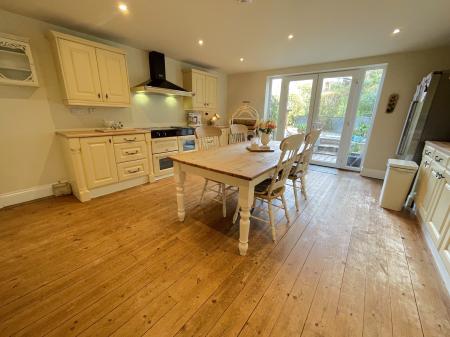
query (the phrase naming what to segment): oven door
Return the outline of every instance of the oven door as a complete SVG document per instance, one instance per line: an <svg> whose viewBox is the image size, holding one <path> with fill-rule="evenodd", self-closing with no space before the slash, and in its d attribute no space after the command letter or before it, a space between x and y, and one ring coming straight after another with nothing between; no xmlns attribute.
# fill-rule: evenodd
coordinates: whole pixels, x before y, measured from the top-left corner
<svg viewBox="0 0 450 337"><path fill-rule="evenodd" d="M169 156L174 155L178 153L178 151L173 151L171 152L167 152L163 153L153 154L153 160L154 172L155 176L159 176L173 174L173 162L169 157Z"/></svg>
<svg viewBox="0 0 450 337"><path fill-rule="evenodd" d="M186 136L179 136L178 139L178 147L180 152L188 152L197 151L197 142L195 136L196 135L190 135Z"/></svg>

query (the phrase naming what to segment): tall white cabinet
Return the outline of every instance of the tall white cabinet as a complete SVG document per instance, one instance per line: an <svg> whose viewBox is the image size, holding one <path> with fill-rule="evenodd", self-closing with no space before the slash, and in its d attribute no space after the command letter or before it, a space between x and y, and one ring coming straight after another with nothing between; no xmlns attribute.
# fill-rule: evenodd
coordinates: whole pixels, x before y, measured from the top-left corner
<svg viewBox="0 0 450 337"><path fill-rule="evenodd" d="M130 105L130 90L126 58L125 52L117 48L65 34L53 31L49 33L53 43L63 90L64 92L64 102L68 105L91 106L126 107Z"/></svg>

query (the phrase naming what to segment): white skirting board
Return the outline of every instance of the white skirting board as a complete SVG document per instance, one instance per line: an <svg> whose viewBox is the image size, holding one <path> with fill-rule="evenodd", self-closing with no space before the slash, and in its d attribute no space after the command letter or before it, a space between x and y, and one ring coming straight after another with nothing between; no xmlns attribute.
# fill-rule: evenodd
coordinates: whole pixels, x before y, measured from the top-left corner
<svg viewBox="0 0 450 337"><path fill-rule="evenodd" d="M17 191L0 194L0 209L4 207L18 204L46 197L53 195L52 184L47 184ZM91 197L93 198L112 193L147 183L149 180L149 176L143 176L114 184L101 187L91 190Z"/></svg>
<svg viewBox="0 0 450 337"><path fill-rule="evenodd" d="M52 186L54 184L47 184L45 185L41 185L26 189L0 194L0 208L26 202L37 199L47 197L53 195Z"/></svg>
<svg viewBox="0 0 450 337"><path fill-rule="evenodd" d="M385 174L385 170L379 170L364 168L364 166L361 170L361 176L378 179L384 180Z"/></svg>
<svg viewBox="0 0 450 337"><path fill-rule="evenodd" d="M426 243L433 256L433 260L437 268L440 275L449 295L450 295L450 277L445 266L441 260L440 254L439 253L436 247L429 234L424 226L421 226L422 232L425 238Z"/></svg>

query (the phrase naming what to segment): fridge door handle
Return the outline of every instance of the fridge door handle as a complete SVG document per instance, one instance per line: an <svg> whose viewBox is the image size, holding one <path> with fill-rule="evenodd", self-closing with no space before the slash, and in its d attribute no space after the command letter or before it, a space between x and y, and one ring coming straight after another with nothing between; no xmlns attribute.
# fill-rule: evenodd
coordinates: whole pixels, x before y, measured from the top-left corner
<svg viewBox="0 0 450 337"><path fill-rule="evenodd" d="M398 147L397 152L398 155L403 155L405 150L407 138L411 123L415 114L415 110L418 103L416 100L411 103L411 105L405 125L403 131L402 130L401 140Z"/></svg>

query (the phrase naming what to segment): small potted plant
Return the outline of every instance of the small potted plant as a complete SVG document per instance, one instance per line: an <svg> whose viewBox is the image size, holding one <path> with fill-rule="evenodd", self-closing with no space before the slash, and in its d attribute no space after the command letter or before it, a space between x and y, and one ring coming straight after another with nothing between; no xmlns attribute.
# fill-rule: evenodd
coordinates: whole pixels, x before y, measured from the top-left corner
<svg viewBox="0 0 450 337"><path fill-rule="evenodd" d="M267 147L268 144L270 140L270 136L272 132L276 127L276 123L274 121L270 120L264 120L266 121L261 121L258 126L258 130L260 133L261 142L263 146Z"/></svg>

